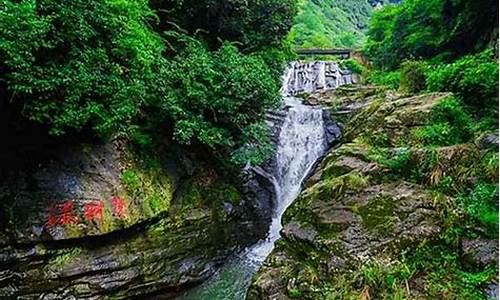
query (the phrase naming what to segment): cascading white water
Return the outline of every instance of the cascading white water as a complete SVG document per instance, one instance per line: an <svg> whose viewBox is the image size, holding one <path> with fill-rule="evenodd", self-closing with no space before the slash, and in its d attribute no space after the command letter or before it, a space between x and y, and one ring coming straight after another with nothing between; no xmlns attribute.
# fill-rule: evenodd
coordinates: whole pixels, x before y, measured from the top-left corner
<svg viewBox="0 0 500 300"><path fill-rule="evenodd" d="M309 106L301 104L300 100L290 96L284 96L284 103L288 108L288 112L280 132L279 139L279 143L276 152L276 170L274 170L274 182L276 193L276 206L267 238L253 246L248 253L248 258L256 262L260 262L264 260L271 251L275 242L279 237L279 233L281 229L281 217L286 209L300 193L301 185L303 181L318 158L322 156L328 147L323 122L323 112L322 108Z"/></svg>
<svg viewBox="0 0 500 300"><path fill-rule="evenodd" d="M276 201L271 224L266 238L253 245L226 263L217 275L200 286L190 291L178 299L187 300L243 300L252 277L272 250L282 228L281 217L288 206L293 202L300 192L302 183L318 159L324 154L328 147L322 108L304 105L294 95L301 92L312 92L318 90L335 88L343 84L352 83L353 79L351 74L340 69L335 62L321 62L307 63L293 62L283 76L283 85L282 89L283 103L286 114L284 122L280 129L278 143L275 155L275 169L265 174L271 181L275 187L276 193ZM262 169L256 168L257 173L265 173Z"/></svg>

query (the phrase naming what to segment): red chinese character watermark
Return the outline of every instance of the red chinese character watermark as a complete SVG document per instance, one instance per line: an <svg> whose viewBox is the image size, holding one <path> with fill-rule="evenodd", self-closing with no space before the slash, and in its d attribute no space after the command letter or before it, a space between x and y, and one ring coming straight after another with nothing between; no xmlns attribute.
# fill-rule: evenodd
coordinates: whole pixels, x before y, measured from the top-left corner
<svg viewBox="0 0 500 300"><path fill-rule="evenodd" d="M75 213L74 207L73 200L68 200L60 205L55 205L52 203L48 205L47 212L48 212L47 216L46 227L53 227L57 225L64 225L73 224L77 223L78 219Z"/></svg>
<svg viewBox="0 0 500 300"><path fill-rule="evenodd" d="M116 196L111 199L111 203L113 208L114 215L120 218L125 218L127 215L128 214L127 207L125 200L119 197L116 197Z"/></svg>
<svg viewBox="0 0 500 300"><path fill-rule="evenodd" d="M60 214L59 223L62 225L74 224L78 222L78 218L75 214L74 209L74 205L72 200L67 200L67 201L63 203L61 208L60 210Z"/></svg>
<svg viewBox="0 0 500 300"><path fill-rule="evenodd" d="M46 227L52 227L58 225L63 225L76 224L79 218L78 217L73 200L68 200L60 204L50 204L47 208L47 214ZM104 202L101 200L91 200L84 205L83 210L83 216L86 221L102 221L105 208ZM119 197L115 196L111 198L111 203L114 216L122 219L128 217L128 206L126 201Z"/></svg>
<svg viewBox="0 0 500 300"><path fill-rule="evenodd" d="M100 200L96 200L90 202L85 205L84 210L84 218L89 221L95 220L100 221L102 221L103 215L104 203Z"/></svg>

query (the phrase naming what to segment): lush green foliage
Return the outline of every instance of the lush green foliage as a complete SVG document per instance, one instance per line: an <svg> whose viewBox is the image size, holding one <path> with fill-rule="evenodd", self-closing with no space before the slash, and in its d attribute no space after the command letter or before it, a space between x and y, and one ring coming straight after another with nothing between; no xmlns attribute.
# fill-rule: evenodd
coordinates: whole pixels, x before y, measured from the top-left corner
<svg viewBox="0 0 500 300"><path fill-rule="evenodd" d="M283 38L288 32L292 24L296 10L297 0L256 0L252 1L242 0L179 0L167 1L153 0L152 5L161 17L161 30L182 28L190 34L200 36L209 44L211 49L218 48L223 40L238 42L245 51L260 49L267 47L280 46Z"/></svg>
<svg viewBox="0 0 500 300"><path fill-rule="evenodd" d="M470 216L487 228L489 235L493 238L498 237L498 231L499 221L498 208L499 188L498 183L491 184L485 183L479 183L470 191L457 198L459 202L465 209Z"/></svg>
<svg viewBox="0 0 500 300"><path fill-rule="evenodd" d="M395 90L398 89L400 81L400 70L397 70L389 72L377 70L372 70L367 74L366 81L366 82L381 85L386 86L391 89Z"/></svg>
<svg viewBox="0 0 500 300"><path fill-rule="evenodd" d="M125 130L130 123L139 113L150 93L148 86L154 76L156 64L161 57L163 45L158 35L149 29L148 22L153 16L147 5L147 1L123 1L119 0L95 1L72 0L68 1L37 1L27 0L19 2L7 0L2 0L0 7L0 67L2 71L1 78L6 82L13 98L13 102L22 108L24 114L33 120L50 124L52 133L59 135L64 133L69 129L79 129L87 125L100 133L106 134Z"/></svg>
<svg viewBox="0 0 500 300"><path fill-rule="evenodd" d="M421 141L424 145L443 146L457 144L471 140L472 134L472 128L473 122L471 118L457 99L451 97L442 101L432 109L432 118L428 121L428 125L420 129L415 132L416 138Z"/></svg>
<svg viewBox="0 0 500 300"><path fill-rule="evenodd" d="M288 37L289 41L296 47L356 47L361 45L365 38L364 32L370 16L372 12L372 6L365 0L348 1L336 0L301 0L299 8L299 12L294 20L294 24Z"/></svg>
<svg viewBox="0 0 500 300"><path fill-rule="evenodd" d="M154 136L171 134L174 139L183 144L199 144L222 156L234 151L234 159L240 163L248 159L254 162L262 160L269 147L266 143L266 130L262 124L264 112L276 104L279 95L278 82L284 65L291 52L282 50L282 40L291 25L295 6L294 1L272 0L253 1L250 5L245 1L177 1L155 4L156 12L148 6L148 1L106 0L102 1L62 0L22 1L0 0L0 94L6 94L10 101L8 109L47 126L52 134L61 135L83 130L104 137L127 136L142 145L151 145ZM200 29L204 32L198 39L182 32L177 26L184 27L191 35L200 35ZM167 13L161 8L171 8Z"/></svg>
<svg viewBox="0 0 500 300"><path fill-rule="evenodd" d="M496 1L456 0L408 0L397 6L387 6L376 12L370 22L365 52L374 62L377 67L392 69L398 66L405 58L428 58L440 54L443 58L455 56L481 49L491 41L498 32L498 6Z"/></svg>
<svg viewBox="0 0 500 300"><path fill-rule="evenodd" d="M494 268L486 268L482 270L464 270L462 258L458 255L453 247L445 245L431 245L433 244L417 248L417 251L407 254L406 263L413 272L420 272L427 275L423 278L426 285L426 290L431 297L436 299L440 298L449 299L483 299L485 298L481 287L495 279L497 272Z"/></svg>
<svg viewBox="0 0 500 300"><path fill-rule="evenodd" d="M399 90L404 93L416 93L422 91L426 86L426 78L425 74L426 66L422 62L414 61L406 61L402 63L401 68L399 87Z"/></svg>
<svg viewBox="0 0 500 300"><path fill-rule="evenodd" d="M343 68L347 69L357 74L361 75L365 75L368 71L368 69L364 66L354 59L351 58L349 59L339 61L339 65Z"/></svg>
<svg viewBox="0 0 500 300"><path fill-rule="evenodd" d="M495 58L492 50L490 49L476 55L467 55L450 64L443 63L431 65L427 73L427 81L428 89L432 91L450 91L461 97L468 105L479 107L498 107L498 87L499 83L498 78L499 69L498 60Z"/></svg>
<svg viewBox="0 0 500 300"><path fill-rule="evenodd" d="M173 119L173 136L182 143L187 144L197 142L215 149L219 146L231 148L238 148L238 161L245 157L250 158L255 161L264 157L266 147L259 149L259 140L265 136L265 127L258 121L263 120L264 112L278 103L278 85L270 70L259 55L241 55L235 47L229 44L224 44L217 52L210 52L198 40L184 37L185 47L174 59L161 70L160 79L157 83L159 98L155 98L153 104L160 120Z"/></svg>

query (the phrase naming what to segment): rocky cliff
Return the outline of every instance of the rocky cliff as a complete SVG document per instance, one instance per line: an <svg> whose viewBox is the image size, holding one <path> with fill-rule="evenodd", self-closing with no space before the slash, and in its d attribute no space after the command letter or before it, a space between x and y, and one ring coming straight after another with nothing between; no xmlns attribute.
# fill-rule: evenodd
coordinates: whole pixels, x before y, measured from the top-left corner
<svg viewBox="0 0 500 300"><path fill-rule="evenodd" d="M492 183L497 180L495 173L487 170L479 163L491 148L480 142L427 149L421 146L414 133L427 124L435 108L451 95L441 93L407 96L392 94L371 86L351 86L332 91L314 93L307 98L307 102L329 106L336 118L344 123L342 144L331 150L312 176L305 184L304 190L284 214L282 237L256 276L247 294L247 299L382 299L398 295L403 299L461 299L467 295L468 299L482 299L497 289L498 242L480 228L458 231L467 222L458 201L442 190L445 181L458 185L469 184L481 176L487 176ZM462 270L476 274L476 282L459 283L455 281Z"/></svg>
<svg viewBox="0 0 500 300"><path fill-rule="evenodd" d="M163 145L158 151L150 152L139 151L124 142L117 141L108 143L63 141L14 129L3 126L2 131L4 146L1 151L0 188L0 299L88 299L146 297L168 298L187 287L205 280L215 272L219 264L233 251L258 240L268 231L263 211L271 204L273 195L263 189L258 176L246 180L247 186L220 175L215 167L189 152L174 145Z"/></svg>

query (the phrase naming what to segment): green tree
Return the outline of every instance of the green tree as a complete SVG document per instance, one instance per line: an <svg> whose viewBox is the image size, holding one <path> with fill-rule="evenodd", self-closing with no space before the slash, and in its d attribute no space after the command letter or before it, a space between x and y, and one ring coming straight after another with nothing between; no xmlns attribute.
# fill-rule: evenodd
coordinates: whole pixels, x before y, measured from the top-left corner
<svg viewBox="0 0 500 300"><path fill-rule="evenodd" d="M79 130L83 127L88 127L103 135L126 131L132 120L139 115L146 99L151 96L147 85L153 78L164 47L160 37L147 25L154 17L146 1L106 0L101 1L73 0L58 1L54 0L26 0L20 1L0 0L0 79L15 105L28 118L39 122L49 124L51 133L60 135L71 129Z"/></svg>
<svg viewBox="0 0 500 300"><path fill-rule="evenodd" d="M53 135L71 134L83 130L104 137L126 136L143 145L150 144L155 136L170 137L182 144L194 144L204 147L215 153L234 153L234 159L241 163L248 159L254 162L262 160L269 147L263 122L265 112L276 104L279 98L279 75L288 55L272 45L281 46L282 33L275 34L268 27L279 26L280 30L287 30L286 21L293 9L290 3L275 0L258 1L247 7L237 1L231 3L240 5L244 16L243 22L234 28L240 33L233 44L222 42L218 47L208 41L231 37L212 33L209 38L195 38L177 31L157 32L166 20L158 18L146 1L108 0L97 1L71 0L26 0L20 1L0 0L0 95L6 95L9 100L8 109L47 126ZM207 9L197 1L191 9L198 9L197 14L203 15ZM245 42L246 54L241 53L237 46ZM231 17L236 25L236 11Z"/></svg>
<svg viewBox="0 0 500 300"><path fill-rule="evenodd" d="M413 58L418 59L434 57L439 54L443 58L455 58L466 53L477 52L498 38L498 2L491 0L480 1L472 0L408 0L397 6L386 6L375 13L369 25L368 38L364 52L372 59L377 67L391 69L396 68L404 59Z"/></svg>
<svg viewBox="0 0 500 300"><path fill-rule="evenodd" d="M279 101L279 87L270 69L258 54L252 55L241 55L235 46L226 43L217 52L210 52L201 42L182 35L178 37L185 45L179 53L162 68L157 85L159 97L153 101L158 120L170 120L173 125L173 134L176 140L185 144L190 144L194 143L206 145L213 150L222 148L238 149L241 159L243 147L255 146L244 150L248 154L252 153L249 158L256 162L265 157L266 144L258 142L267 135L261 123L267 110L273 108Z"/></svg>
<svg viewBox="0 0 500 300"><path fill-rule="evenodd" d="M158 12L161 19L160 31L182 28L189 34L203 37L212 50L218 47L225 41L238 42L240 48L247 52L271 46L280 47L283 38L288 32L292 24L296 9L297 0L191 0L175 0L171 1L153 0L152 5Z"/></svg>

